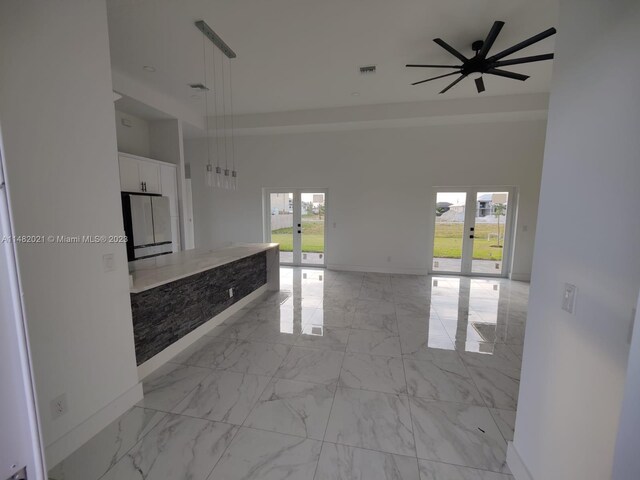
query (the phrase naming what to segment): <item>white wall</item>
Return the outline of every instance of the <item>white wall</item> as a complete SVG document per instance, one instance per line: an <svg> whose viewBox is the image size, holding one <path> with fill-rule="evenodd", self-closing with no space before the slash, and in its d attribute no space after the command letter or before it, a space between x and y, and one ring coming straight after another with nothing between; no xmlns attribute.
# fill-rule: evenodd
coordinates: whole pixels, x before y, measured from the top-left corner
<svg viewBox="0 0 640 480"><path fill-rule="evenodd" d="M498 123L484 123L287 134L241 136L235 137L240 189L235 192L208 189L204 182L206 151L204 140L186 141L185 160L191 164L196 246L220 245L234 241L263 241L262 187L329 188L328 263L333 266L413 273L426 272L430 258L429 241L433 231L429 222L432 199L432 186L457 185L511 185L519 187L521 195L520 225L528 225L528 232L517 232L514 273L528 279L535 226L538 192L545 127L545 121L517 121Z"/></svg>
<svg viewBox="0 0 640 480"><path fill-rule="evenodd" d="M623 480L640 478L640 457L638 453L638 447L640 443L640 399L640 298L637 306L632 339L628 362L625 390L620 418L614 459L613 480Z"/></svg>
<svg viewBox="0 0 640 480"><path fill-rule="evenodd" d="M640 189L638 185L640 178L640 97L638 86L640 75L640 4L635 0L562 0L550 103L531 290L514 446L516 452L535 480L602 480L610 477L627 364L629 327L640 286ZM564 282L575 284L578 288L576 311L573 316L560 309Z"/></svg>
<svg viewBox="0 0 640 480"><path fill-rule="evenodd" d="M121 234L123 229L119 196L119 182L105 4L104 0L61 0L54 2L31 0L4 0L0 5L0 120L14 233L25 235L96 235ZM22 243L17 246L19 273L27 320L42 430L50 466L81 442L86 440L141 396L136 370L129 296L125 244L32 244ZM67 397L69 413L53 421L49 402L64 393ZM116 271L104 273L103 254L115 254Z"/></svg>
<svg viewBox="0 0 640 480"><path fill-rule="evenodd" d="M149 123L145 120L136 116L115 110L115 120L117 140L118 151L145 157L149 157L151 152L150 145L150 140ZM122 120L128 121L132 125L128 127L122 124Z"/></svg>

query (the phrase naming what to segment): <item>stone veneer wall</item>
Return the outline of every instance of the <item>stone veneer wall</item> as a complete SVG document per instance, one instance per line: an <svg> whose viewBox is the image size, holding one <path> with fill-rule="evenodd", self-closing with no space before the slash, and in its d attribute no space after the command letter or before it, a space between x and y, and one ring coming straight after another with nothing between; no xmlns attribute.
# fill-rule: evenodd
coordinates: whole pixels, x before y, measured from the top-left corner
<svg viewBox="0 0 640 480"><path fill-rule="evenodd" d="M131 295L131 302L134 331L135 346L137 365L142 364L167 347L254 291L267 283L266 252L262 252L249 257L157 287ZM234 289L234 296L230 299L228 291L230 287Z"/></svg>

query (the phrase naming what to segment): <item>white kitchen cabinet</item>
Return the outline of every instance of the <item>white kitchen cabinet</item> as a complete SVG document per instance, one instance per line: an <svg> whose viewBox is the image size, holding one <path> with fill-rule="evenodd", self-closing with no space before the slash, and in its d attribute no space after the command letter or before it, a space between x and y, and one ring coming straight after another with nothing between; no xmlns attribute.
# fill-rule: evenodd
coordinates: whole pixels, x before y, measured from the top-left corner
<svg viewBox="0 0 640 480"><path fill-rule="evenodd" d="M140 180L144 186L144 192L157 194L161 193L160 182L160 172L159 165L150 162L140 161L138 162L139 168Z"/></svg>
<svg viewBox="0 0 640 480"><path fill-rule="evenodd" d="M120 181L121 185L121 191L128 192L138 192L153 193L157 194L161 193L160 182L160 166L157 162L148 161L125 154L119 154Z"/></svg>
<svg viewBox="0 0 640 480"><path fill-rule="evenodd" d="M142 191L140 178L137 160L127 156L119 155L119 165L120 175L121 191L130 192L135 192Z"/></svg>
<svg viewBox="0 0 640 480"><path fill-rule="evenodd" d="M170 216L175 217L179 216L178 209L177 173L177 169L175 165L164 164L160 164L160 175L161 189L160 193L164 196L169 197L170 209Z"/></svg>

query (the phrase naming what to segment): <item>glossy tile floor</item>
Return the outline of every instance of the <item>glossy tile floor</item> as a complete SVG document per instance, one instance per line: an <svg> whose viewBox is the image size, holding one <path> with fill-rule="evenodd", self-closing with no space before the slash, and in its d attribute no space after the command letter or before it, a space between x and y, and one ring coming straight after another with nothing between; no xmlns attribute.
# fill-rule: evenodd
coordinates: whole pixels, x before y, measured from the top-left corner
<svg viewBox="0 0 640 480"><path fill-rule="evenodd" d="M513 434L529 284L496 279L408 276L336 272L317 269L282 268L282 292L269 294L232 317L144 381L145 399L52 470L49 477L56 480L134 480L235 480L243 479L342 480L349 479L448 480L510 480L505 462L506 444Z"/></svg>

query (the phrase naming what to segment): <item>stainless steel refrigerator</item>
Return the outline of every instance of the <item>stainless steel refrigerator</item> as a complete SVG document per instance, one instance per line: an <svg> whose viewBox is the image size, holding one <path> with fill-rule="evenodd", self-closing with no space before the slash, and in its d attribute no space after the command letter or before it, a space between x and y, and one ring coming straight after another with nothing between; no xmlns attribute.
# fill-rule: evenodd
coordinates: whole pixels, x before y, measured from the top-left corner
<svg viewBox="0 0 640 480"><path fill-rule="evenodd" d="M172 253L173 250L169 198L158 195L135 194L123 193L122 197L123 213L125 232L128 238L127 245L127 253L129 261Z"/></svg>

